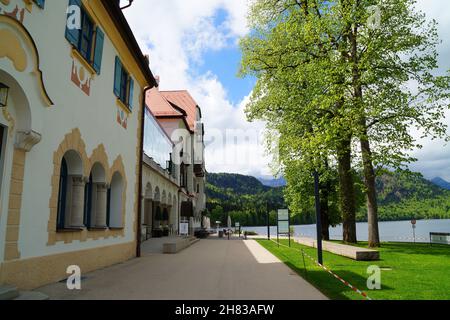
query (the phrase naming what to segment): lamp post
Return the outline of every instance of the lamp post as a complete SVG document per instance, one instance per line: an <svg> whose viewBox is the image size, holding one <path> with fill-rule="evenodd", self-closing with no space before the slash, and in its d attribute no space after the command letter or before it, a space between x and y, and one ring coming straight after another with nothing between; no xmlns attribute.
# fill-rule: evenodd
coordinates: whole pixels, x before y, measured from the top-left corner
<svg viewBox="0 0 450 320"><path fill-rule="evenodd" d="M318 261L322 266L323 264L322 241L322 233L321 214L320 201L319 180L319 174L317 170L315 170L314 173L315 196L316 215L317 227L317 241L318 257Z"/></svg>
<svg viewBox="0 0 450 320"><path fill-rule="evenodd" d="M9 91L9 87L2 83L0 83L0 107L6 107L7 104Z"/></svg>

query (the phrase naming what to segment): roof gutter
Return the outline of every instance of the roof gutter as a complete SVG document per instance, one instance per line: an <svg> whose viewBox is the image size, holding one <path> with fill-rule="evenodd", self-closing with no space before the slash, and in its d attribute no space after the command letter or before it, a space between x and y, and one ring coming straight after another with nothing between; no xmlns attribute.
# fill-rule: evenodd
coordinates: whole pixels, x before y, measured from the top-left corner
<svg viewBox="0 0 450 320"><path fill-rule="evenodd" d="M126 9L132 6L134 0L127 0L129 1L128 5L125 6L120 8L122 10Z"/></svg>
<svg viewBox="0 0 450 320"><path fill-rule="evenodd" d="M147 86L149 87L144 88L142 102L141 126L140 139L139 162L139 172L138 183L139 181L138 190L138 207L137 228L136 232L137 238L136 253L136 257L139 258L141 257L142 230L141 228L142 220L142 215L143 207L142 209L143 185L143 177L144 155L144 144L145 124L146 102L146 95L149 90L153 88L152 86Z"/></svg>

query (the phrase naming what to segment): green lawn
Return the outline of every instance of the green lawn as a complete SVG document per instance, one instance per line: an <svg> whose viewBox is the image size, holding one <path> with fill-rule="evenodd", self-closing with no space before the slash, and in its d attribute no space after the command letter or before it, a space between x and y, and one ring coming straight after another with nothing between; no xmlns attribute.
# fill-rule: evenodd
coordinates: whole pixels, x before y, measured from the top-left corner
<svg viewBox="0 0 450 320"><path fill-rule="evenodd" d="M360 262L326 252L324 252L324 264L339 276L366 293L374 300L450 300L450 246L422 244L384 243L380 249L381 260L373 262ZM302 256L298 249L302 249L308 254L315 258L317 254L315 249L293 243L292 248L278 247L276 243L266 240L258 240L258 242L330 298L340 300L360 300L365 299L345 286L310 260L305 257L306 273ZM367 268L371 265L376 265L383 269L391 269L382 271L382 290L368 290L366 282L368 277ZM287 239L280 242L287 245ZM362 247L368 244L360 243Z"/></svg>

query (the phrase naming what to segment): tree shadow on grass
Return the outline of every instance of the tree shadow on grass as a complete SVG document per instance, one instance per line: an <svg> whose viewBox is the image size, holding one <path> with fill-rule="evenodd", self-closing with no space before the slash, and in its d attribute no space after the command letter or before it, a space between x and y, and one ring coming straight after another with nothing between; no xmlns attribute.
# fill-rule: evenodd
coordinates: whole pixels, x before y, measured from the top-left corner
<svg viewBox="0 0 450 320"><path fill-rule="evenodd" d="M410 243L384 243L381 248L387 249L389 253L413 254L414 255L428 255L443 256L450 257L450 245L433 244L417 243L418 244Z"/></svg>
<svg viewBox="0 0 450 320"><path fill-rule="evenodd" d="M334 300L357 300L359 296L362 301L366 299L362 296L355 292L349 287L344 284L329 273L324 270L311 270L307 268L299 267L289 262L285 262L286 265L328 297ZM341 270L335 273L343 279L360 290L366 293L370 296L370 290L367 290L367 278L353 272ZM382 286L382 291L395 290L394 288L387 286ZM357 297L354 299L350 298L350 296Z"/></svg>

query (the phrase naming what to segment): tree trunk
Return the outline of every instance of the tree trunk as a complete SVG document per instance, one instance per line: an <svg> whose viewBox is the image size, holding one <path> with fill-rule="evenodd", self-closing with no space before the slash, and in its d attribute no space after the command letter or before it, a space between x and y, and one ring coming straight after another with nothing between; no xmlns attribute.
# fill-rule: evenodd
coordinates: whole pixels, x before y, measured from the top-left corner
<svg viewBox="0 0 450 320"><path fill-rule="evenodd" d="M365 110L363 107L363 91L360 79L361 79L361 71L359 67L358 44L357 39L359 34L358 31L358 27L355 26L350 34L351 48L351 54L353 65L352 71L353 79L354 97L357 102L357 106L361 107L361 127L362 133L360 139L364 176L366 191L368 218L368 223L369 247L376 247L380 246L378 224L378 211L374 169L373 167L372 154L368 137L367 126L367 121L365 115Z"/></svg>
<svg viewBox="0 0 450 320"><path fill-rule="evenodd" d="M378 220L378 209L376 189L376 178L372 160L372 154L369 141L366 135L361 138L361 148L364 172L364 178L366 190L367 205L368 221L368 237L369 247L379 247L380 245L379 231Z"/></svg>
<svg viewBox="0 0 450 320"><path fill-rule="evenodd" d="M354 183L351 168L351 140L348 139L341 142L340 147L342 147L338 151L338 166L340 186L340 204L343 221L343 241L349 243L357 243L356 228L356 209Z"/></svg>
<svg viewBox="0 0 450 320"><path fill-rule="evenodd" d="M367 126L367 121L365 115L365 110L361 107L362 111L361 125L362 133L360 139L364 176L366 191L368 218L368 225L369 247L379 247L380 243L379 239L378 220L378 211L374 169L373 167L372 154L368 137ZM352 56L354 61L353 72L353 76L354 96L359 103L363 105L363 90L360 81L361 76L358 64L357 47L357 43L356 39L358 34L356 27L354 33L351 37L352 41Z"/></svg>

